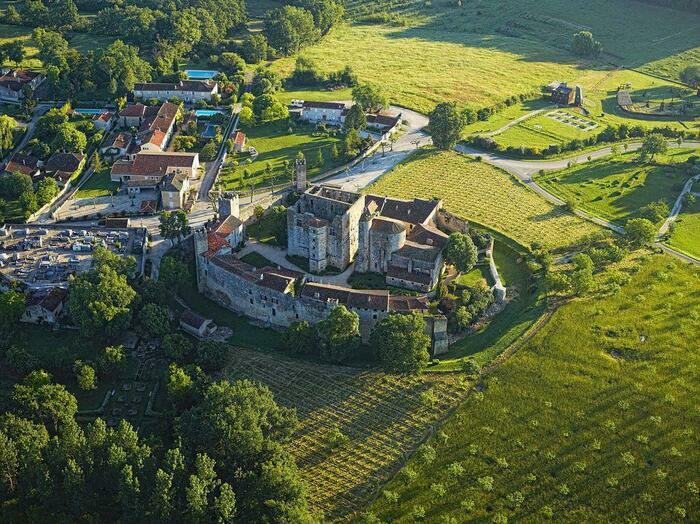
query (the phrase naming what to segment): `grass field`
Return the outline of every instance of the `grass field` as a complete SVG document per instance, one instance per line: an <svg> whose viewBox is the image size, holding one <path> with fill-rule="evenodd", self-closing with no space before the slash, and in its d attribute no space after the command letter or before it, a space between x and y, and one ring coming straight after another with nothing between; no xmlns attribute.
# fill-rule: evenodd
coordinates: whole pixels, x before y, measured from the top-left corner
<svg viewBox="0 0 700 524"><path fill-rule="evenodd" d="M389 10L407 14L395 25L353 25L336 29L319 44L302 52L314 60L328 73L349 64L358 72L361 80L378 82L384 85L394 102L424 112L431 110L438 101L451 100L463 105L483 106L515 94L530 92L553 80L577 81L587 72L599 72L607 61L638 68L650 64L646 69L657 74L669 69L675 77L681 65L668 65L675 55L685 53L694 56L700 37L700 17L636 2L633 8L627 2L598 0L575 6L561 0L510 2L463 2L459 8L454 1L434 0L428 5L411 0L404 2L354 2L348 9L356 15ZM591 30L610 52L598 62L580 62L568 52L571 35L579 30ZM285 73L292 72L294 61L292 57L278 62L275 67ZM639 43L638 34L645 34L644 44Z"/></svg>
<svg viewBox="0 0 700 524"><path fill-rule="evenodd" d="M443 200L446 209L458 215L499 232L525 246L537 243L553 248L561 248L575 243L585 236L599 230L597 227L547 202L506 173L489 165L467 158L456 153L425 149L417 153L385 175L369 188L368 192L406 198L420 197L425 198L435 197Z"/></svg>
<svg viewBox="0 0 700 524"><path fill-rule="evenodd" d="M563 144L575 139L585 139L595 135L602 130L600 124L595 120L585 116L572 109L568 110L561 109L548 111L534 116L508 129L494 137L497 142L505 147L511 146L516 147L520 146L537 147L544 150L551 144Z"/></svg>
<svg viewBox="0 0 700 524"><path fill-rule="evenodd" d="M331 153L333 144L340 146L341 137L323 136L315 132L313 128L304 126L297 126L290 134L288 121L278 121L243 130L248 138L248 146L256 149L260 155L251 163L246 164L246 157L232 157L241 164L236 169L229 163L225 166L218 180L224 190L239 189L243 186L249 187L253 184L257 187L269 185L271 179L276 184L289 183L291 179L289 174L284 173L283 164L286 159L292 167L299 151L303 151L307 160L307 176L312 177L317 174L341 165L345 161L341 157L334 159ZM322 166L317 163L319 149L323 152L324 162ZM266 170L268 164L272 169L272 175L267 175ZM245 169L251 174L246 178L242 177Z"/></svg>
<svg viewBox="0 0 700 524"><path fill-rule="evenodd" d="M641 262L630 283L611 296L577 300L560 308L546 326L518 352L485 379L482 392L472 394L429 444L436 450L436 458L428 464L416 455L399 475L379 495L370 510L384 522L507 522L545 522L697 522L700 518L698 488L700 465L700 412L698 408L700 352L690 350L700 335L700 304L696 290L700 271L666 256L652 256Z"/></svg>
<svg viewBox="0 0 700 524"><path fill-rule="evenodd" d="M110 181L110 169L107 165L101 172L93 174L80 188L76 193L74 198L94 198L108 196L115 193L119 187L119 183Z"/></svg>
<svg viewBox="0 0 700 524"><path fill-rule="evenodd" d="M315 508L322 509L329 521L347 516L367 503L369 495L397 469L430 429L451 407L464 398L466 391L460 376L423 374L418 376L387 375L383 373L288 360L278 355L274 356L242 350L235 353L229 368L232 379L249 378L269 385L279 403L296 409L302 424L288 447L300 466L302 478L307 482L309 501Z"/></svg>
<svg viewBox="0 0 700 524"><path fill-rule="evenodd" d="M637 216L642 208L649 203L662 200L672 207L687 180L691 175L688 165L684 163L688 156L698 152L686 149L672 149L665 157L661 157L653 164L641 164L636 161L638 155L634 153L623 154L613 159L609 157L570 168L562 171L536 176L536 181L546 189L566 201L573 201L578 206L600 217L620 223Z"/></svg>
<svg viewBox="0 0 700 524"><path fill-rule="evenodd" d="M691 204L685 203L681 213L678 217L674 226L670 239L669 244L673 247L690 255L700 259L700 198L696 197L696 201ZM697 189L698 184L694 185Z"/></svg>

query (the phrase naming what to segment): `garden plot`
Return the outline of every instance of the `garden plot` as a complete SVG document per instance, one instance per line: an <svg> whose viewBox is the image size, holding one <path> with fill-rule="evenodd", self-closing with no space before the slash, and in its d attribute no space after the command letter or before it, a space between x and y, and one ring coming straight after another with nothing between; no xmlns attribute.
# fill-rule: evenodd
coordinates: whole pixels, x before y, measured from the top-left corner
<svg viewBox="0 0 700 524"><path fill-rule="evenodd" d="M589 132L598 127L598 124L595 122L562 110L556 110L546 114L547 117L563 124L567 125L585 132Z"/></svg>
<svg viewBox="0 0 700 524"><path fill-rule="evenodd" d="M241 350L237 350L230 367L231 378L256 380L268 386L282 405L296 408L301 424L288 447L295 457L308 488L309 500L317 508L322 509L329 520L346 517L363 506L373 491L396 471L425 437L432 433L435 424L466 396L468 385L457 375L394 376L379 372L283 360L276 356Z"/></svg>

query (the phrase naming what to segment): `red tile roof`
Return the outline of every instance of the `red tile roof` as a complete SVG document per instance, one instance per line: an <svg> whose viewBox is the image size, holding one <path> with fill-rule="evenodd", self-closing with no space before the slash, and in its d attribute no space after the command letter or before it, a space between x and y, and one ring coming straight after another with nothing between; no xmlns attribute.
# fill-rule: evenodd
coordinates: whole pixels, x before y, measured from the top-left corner
<svg viewBox="0 0 700 524"><path fill-rule="evenodd" d="M111 170L112 174L123 175L138 175L142 176L153 175L159 175L164 176L169 168L193 168L198 155L195 153L180 153L165 152L161 153L138 153L133 160L120 160L114 163Z"/></svg>
<svg viewBox="0 0 700 524"><path fill-rule="evenodd" d="M135 104L130 104L123 108L119 113L119 117L143 117L146 112L147 106L141 103L137 103Z"/></svg>

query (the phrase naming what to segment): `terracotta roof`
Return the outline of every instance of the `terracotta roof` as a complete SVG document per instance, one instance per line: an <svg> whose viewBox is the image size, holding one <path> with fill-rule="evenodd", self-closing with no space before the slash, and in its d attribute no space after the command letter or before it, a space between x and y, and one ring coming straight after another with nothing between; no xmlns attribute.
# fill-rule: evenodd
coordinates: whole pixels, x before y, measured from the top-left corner
<svg viewBox="0 0 700 524"><path fill-rule="evenodd" d="M114 138L109 146L109 147L113 147L121 149L126 149L131 142L132 138L130 133L126 132L120 132L114 136Z"/></svg>
<svg viewBox="0 0 700 524"><path fill-rule="evenodd" d="M390 311L395 312L406 313L416 311L428 311L429 307L429 299L425 296L407 296L391 295L389 306Z"/></svg>
<svg viewBox="0 0 700 524"><path fill-rule="evenodd" d="M119 113L119 117L143 117L146 112L147 106L141 103L137 103L135 104L130 104L123 108Z"/></svg>
<svg viewBox="0 0 700 524"><path fill-rule="evenodd" d="M134 91L150 91L154 92L159 91L180 91L203 92L212 92L218 83L212 80L182 80L177 83L137 83L134 87Z"/></svg>
<svg viewBox="0 0 700 524"><path fill-rule="evenodd" d="M133 160L120 160L114 163L111 170L112 174L127 175L164 175L169 168L175 168L179 167L188 168L194 168L195 160L198 156L196 153L190 153L156 152L152 153L148 152L143 152L136 155Z"/></svg>
<svg viewBox="0 0 700 524"><path fill-rule="evenodd" d="M202 256L209 257L214 256L221 249L225 247L231 247L230 243L224 238L226 237L215 234L210 234L207 238L207 243L208 247L207 251Z"/></svg>
<svg viewBox="0 0 700 524"><path fill-rule="evenodd" d="M147 131L139 135L142 144L147 143L153 144L161 149L164 147L166 139L166 134L159 130L153 130L151 131Z"/></svg>
<svg viewBox="0 0 700 524"><path fill-rule="evenodd" d="M181 322L197 330L199 330L202 326L207 320L207 319L199 315L193 311L189 309L185 309L180 316L180 322Z"/></svg>
<svg viewBox="0 0 700 524"><path fill-rule="evenodd" d="M430 275L425 273L420 273L407 271L406 269L395 266L389 266L387 272L387 277L395 278L401 280L427 285L431 284L432 280Z"/></svg>
<svg viewBox="0 0 700 524"><path fill-rule="evenodd" d="M4 170L9 173L20 173L32 176L38 169L38 159L29 155L15 154L7 164Z"/></svg>
<svg viewBox="0 0 700 524"><path fill-rule="evenodd" d="M242 223L240 219L230 214L228 217L214 225L212 229L212 233L227 236L239 228Z"/></svg>
<svg viewBox="0 0 700 524"><path fill-rule="evenodd" d="M246 139L246 135L242 132L238 131L235 136L234 142L238 145L242 145L245 143Z"/></svg>
<svg viewBox="0 0 700 524"><path fill-rule="evenodd" d="M308 101L304 101L303 108L316 108L320 109L341 110L345 109L345 103L332 102Z"/></svg>
<svg viewBox="0 0 700 524"><path fill-rule="evenodd" d="M48 172L54 172L75 173L79 167L84 158L84 155L76 153L69 153L55 152L49 159L45 165L45 170Z"/></svg>
<svg viewBox="0 0 700 524"><path fill-rule="evenodd" d="M13 91L17 92L21 91L22 87L41 75L40 73L27 70L9 70L6 74L0 75L0 86Z"/></svg>
<svg viewBox="0 0 700 524"><path fill-rule="evenodd" d="M154 106L146 108L146 118L140 128L141 132L158 130L165 134L171 129L175 121L181 106L168 102L166 102L159 106Z"/></svg>
<svg viewBox="0 0 700 524"><path fill-rule="evenodd" d="M108 112L101 113L93 116L93 120L108 122L111 120L115 113L111 112L107 111Z"/></svg>
<svg viewBox="0 0 700 524"><path fill-rule="evenodd" d="M374 195L366 195L366 206L373 202L378 206L380 216L390 218L404 222L414 224L424 224L428 219L439 206L441 202L438 200L431 200L415 199L411 201L388 198Z"/></svg>

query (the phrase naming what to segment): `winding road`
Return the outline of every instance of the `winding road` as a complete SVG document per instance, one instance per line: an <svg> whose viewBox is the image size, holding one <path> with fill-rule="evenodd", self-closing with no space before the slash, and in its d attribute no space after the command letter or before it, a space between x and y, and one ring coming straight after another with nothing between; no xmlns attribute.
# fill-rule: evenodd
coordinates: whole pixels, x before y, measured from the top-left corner
<svg viewBox="0 0 700 524"><path fill-rule="evenodd" d="M612 146L555 160L519 160L501 156L492 152L483 151L464 144L459 144L454 148L459 152L471 156L480 156L482 161L500 168L513 175L534 191L554 205L565 205L565 202L555 195L549 192L533 180L532 175L541 171L554 171L564 169L573 163L583 163L608 156L612 153ZM687 262L700 265L700 260L679 252L667 245L660 242L660 238L666 233L681 211L683 200L686 194L690 192L695 181L700 180L700 175L696 175L687 181L681 193L678 197L671 213L658 232L655 246L670 254ZM579 209L574 209L573 213L582 218L619 233L625 232L623 227ZM669 148L700 148L700 141L687 141L680 144L668 141ZM634 151L641 148L642 142L627 143L626 151Z"/></svg>

